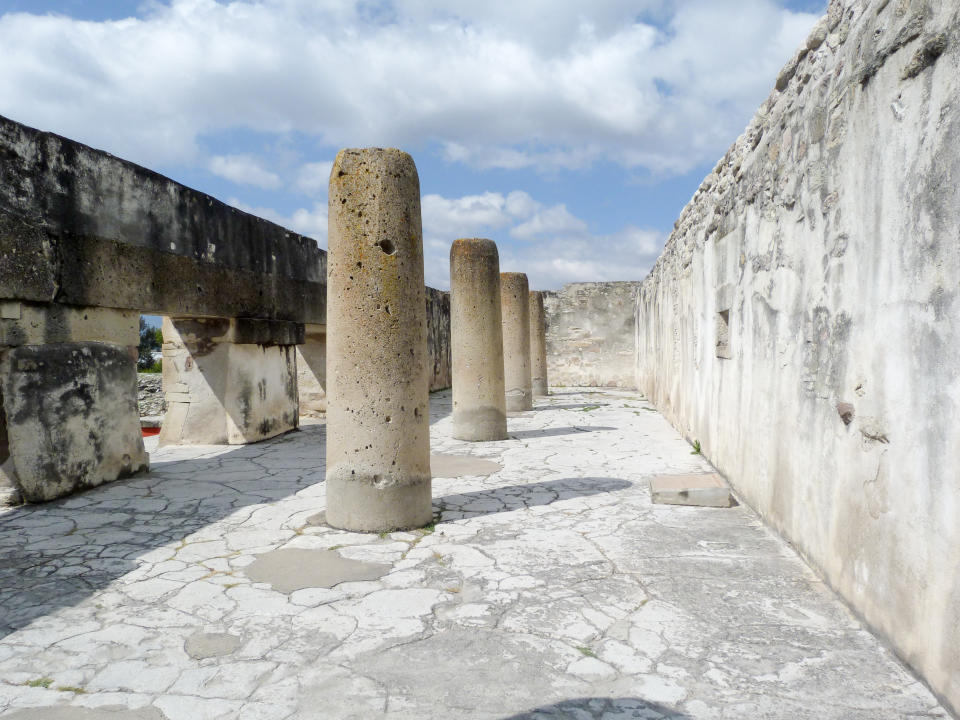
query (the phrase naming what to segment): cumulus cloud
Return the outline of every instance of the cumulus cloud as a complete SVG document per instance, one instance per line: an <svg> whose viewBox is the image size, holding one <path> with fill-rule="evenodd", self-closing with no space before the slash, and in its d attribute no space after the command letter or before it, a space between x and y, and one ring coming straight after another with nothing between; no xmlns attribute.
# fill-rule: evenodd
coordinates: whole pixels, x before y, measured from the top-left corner
<svg viewBox="0 0 960 720"><path fill-rule="evenodd" d="M297 173L294 185L295 189L302 193L310 196L326 198L328 190L329 178L333 163L329 161L306 163L300 167Z"/></svg>
<svg viewBox="0 0 960 720"><path fill-rule="evenodd" d="M450 199L436 194L423 196L422 207L426 276L428 284L441 288L449 288L449 249L453 238L469 236L488 237L498 242L502 270L526 272L533 288L552 289L568 282L592 280L624 280L642 278L650 268L662 246L665 236L659 232L629 225L612 234L594 233L584 220L574 215L563 204L545 205L521 190L505 194L492 192Z"/></svg>
<svg viewBox="0 0 960 720"><path fill-rule="evenodd" d="M248 155L227 155L225 156L215 156L208 162L208 168L213 174L240 185L249 185L263 189L278 189L281 185L281 181L278 175L261 167L256 159Z"/></svg>
<svg viewBox="0 0 960 720"><path fill-rule="evenodd" d="M263 133L304 133L327 146L393 145L412 148L435 142L450 161L481 168L581 168L601 159L661 173L681 172L718 155L741 128L815 18L781 8L775 0L655 0L558 3L551 0L443 0L320 2L309 0L172 0L171 4L149 3L141 17L90 23L56 15L7 14L0 17L0 112L23 122L60 132L146 164L190 163L203 155L205 138L223 130L241 128ZM271 168L255 182L270 183Z"/></svg>

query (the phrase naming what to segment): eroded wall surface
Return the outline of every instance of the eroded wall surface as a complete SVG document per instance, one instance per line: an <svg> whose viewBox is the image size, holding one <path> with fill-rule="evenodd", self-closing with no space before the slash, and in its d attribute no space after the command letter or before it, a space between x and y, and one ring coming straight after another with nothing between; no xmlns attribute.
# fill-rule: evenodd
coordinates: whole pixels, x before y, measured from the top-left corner
<svg viewBox="0 0 960 720"><path fill-rule="evenodd" d="M427 315L427 334L428 354L430 369L430 392L451 387L452 380L450 340L450 293L426 286Z"/></svg>
<svg viewBox="0 0 960 720"><path fill-rule="evenodd" d="M954 2L889 0L836 2L781 74L770 97L684 210L655 268L642 284L638 299L638 385L732 482L739 494L802 551L833 585L955 709L960 707L960 232L960 5Z"/></svg>
<svg viewBox="0 0 960 720"><path fill-rule="evenodd" d="M591 386L634 387L635 314L637 282L590 282L566 284L560 291L544 291L544 307L546 315L548 382L550 386Z"/></svg>
<svg viewBox="0 0 960 720"><path fill-rule="evenodd" d="M326 255L313 240L231 207L206 194L197 192L147 169L53 133L41 132L0 116L0 299L126 309L164 315L262 318L324 324Z"/></svg>

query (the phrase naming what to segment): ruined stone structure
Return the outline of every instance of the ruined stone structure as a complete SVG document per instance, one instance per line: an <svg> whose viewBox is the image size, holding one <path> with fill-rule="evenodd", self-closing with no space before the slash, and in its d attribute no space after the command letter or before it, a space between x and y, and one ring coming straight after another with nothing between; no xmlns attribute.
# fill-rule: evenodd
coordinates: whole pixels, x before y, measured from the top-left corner
<svg viewBox="0 0 960 720"><path fill-rule="evenodd" d="M556 386L584 386L633 387L635 383L635 301L639 282L584 282L567 284L559 291L544 292L543 297L546 319L547 365L550 383Z"/></svg>
<svg viewBox="0 0 960 720"><path fill-rule="evenodd" d="M532 391L534 396L543 396L548 395L548 381L546 335L546 320L544 306L543 291L529 291L529 312L531 363L531 375Z"/></svg>
<svg viewBox="0 0 960 720"><path fill-rule="evenodd" d="M327 362L328 421L326 483L326 520L336 528L377 532L421 527L432 519L429 432L429 377L419 181L412 157L396 149L342 150L337 156L331 174L329 197L329 334Z"/></svg>
<svg viewBox="0 0 960 720"><path fill-rule="evenodd" d="M452 245L450 255L452 344L453 348L453 436L459 439L471 441L505 440L507 436L499 256L495 242L485 239L458 239Z"/></svg>
<svg viewBox="0 0 960 720"><path fill-rule="evenodd" d="M654 269L642 283L578 283L544 295L547 371L554 385L636 385L724 476L740 497L782 534L954 710L960 709L960 433L960 250L960 5L930 0L831 0L828 13L776 79L775 90L683 211ZM451 330L456 361L463 320L457 292L467 287L490 303L483 328L487 348L495 345L489 314L501 321L503 386L471 401L516 411L532 408L531 312L526 275L506 272L495 295L490 256L472 285L454 280L453 329L449 295L424 288L418 186L413 161L400 151L346 151L338 157L330 192L331 296L338 303L327 326L325 256L312 242L103 153L0 118L0 476L12 477L28 500L45 500L135 472L148 464L137 427L134 348L139 311L165 315L166 442L250 442L297 426L296 404L321 413L329 400L328 521L339 527L382 531L431 521L427 389L450 383Z"/></svg>
<svg viewBox="0 0 960 720"><path fill-rule="evenodd" d="M0 486L17 486L27 501L48 500L146 468L137 407L135 355L140 312L165 316L164 383L168 410L161 437L165 443L252 442L297 427L297 404L313 414L325 410L326 255L314 241L230 207L143 168L72 141L0 117L0 389ZM429 288L424 306L428 309L432 389L449 386L449 297Z"/></svg>
<svg viewBox="0 0 960 720"><path fill-rule="evenodd" d="M834 587L956 710L960 706L960 351L960 6L956 2L836 1L777 79L775 88L746 130L695 193L638 296L638 384L650 399L728 477L742 498L797 547Z"/></svg>
<svg viewBox="0 0 960 720"><path fill-rule="evenodd" d="M278 323L325 323L324 255L313 241L236 210L142 168L74 142L0 118L0 295L3 305L0 375L6 442L0 461L28 500L44 500L130 474L147 466L137 415L135 353L138 313L146 312L179 318L221 318L232 324L233 342L244 342L242 325L255 324L252 349L273 347L272 354L292 353L292 346L273 345L277 336L289 343L297 339L275 329ZM207 377L203 371L214 356L206 355L207 341L225 337L215 333L195 349L205 362L178 386L169 411L188 418L184 403L215 404L200 411L207 419L219 413L218 426L239 428L240 435L265 436L292 424L288 407L285 421L244 410L277 401L261 393L289 395L291 364L271 370L239 361L240 345L230 347L232 379Z"/></svg>
<svg viewBox="0 0 960 720"><path fill-rule="evenodd" d="M505 390L506 398L506 410L511 411L522 411L532 409L532 380L530 358L529 288L527 276L522 273L502 273L500 278Z"/></svg>

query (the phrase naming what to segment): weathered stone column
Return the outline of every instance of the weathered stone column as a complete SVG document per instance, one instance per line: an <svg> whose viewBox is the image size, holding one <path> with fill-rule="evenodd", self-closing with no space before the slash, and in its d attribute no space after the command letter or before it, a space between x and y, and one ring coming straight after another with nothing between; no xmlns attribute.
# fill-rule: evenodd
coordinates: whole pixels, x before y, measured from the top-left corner
<svg viewBox="0 0 960 720"><path fill-rule="evenodd" d="M300 415L317 415L326 413L326 326L318 324L306 324L304 343L297 346L296 362L297 368L297 383L299 398Z"/></svg>
<svg viewBox="0 0 960 720"><path fill-rule="evenodd" d="M522 273L502 273L500 277L506 408L508 411L532 410L532 381L530 359L529 293L527 276Z"/></svg>
<svg viewBox="0 0 960 720"><path fill-rule="evenodd" d="M27 502L48 501L147 469L149 459L144 450L137 407L136 347L139 340L139 313L121 310L1 301L0 310L0 484L14 487Z"/></svg>
<svg viewBox="0 0 960 720"><path fill-rule="evenodd" d="M453 437L469 441L490 441L507 439L499 262L496 244L489 239L458 239L452 244L450 256L451 290L451 342L453 373Z"/></svg>
<svg viewBox="0 0 960 720"><path fill-rule="evenodd" d="M273 437L298 427L298 402L296 378L295 346L304 342L303 326L297 323L248 319L202 318L165 318L162 323L163 343L163 385L167 408L159 438L160 444L246 444Z"/></svg>
<svg viewBox="0 0 960 720"><path fill-rule="evenodd" d="M546 336L546 320L543 297L543 293L539 291L529 291L529 313L530 335L532 389L534 396L548 396Z"/></svg>
<svg viewBox="0 0 960 720"><path fill-rule="evenodd" d="M327 302L328 349L327 360L327 425L326 518L331 526L357 531L383 531L424 526L432 520L429 433L429 383L426 332L426 313L419 186L418 175L412 157L396 149L351 149L339 151L330 176L329 203Z"/></svg>

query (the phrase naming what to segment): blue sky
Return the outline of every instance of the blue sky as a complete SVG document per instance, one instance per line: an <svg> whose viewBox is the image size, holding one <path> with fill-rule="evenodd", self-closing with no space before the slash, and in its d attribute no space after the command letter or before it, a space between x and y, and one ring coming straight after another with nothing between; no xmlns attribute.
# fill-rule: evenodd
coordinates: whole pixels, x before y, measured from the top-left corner
<svg viewBox="0 0 960 720"><path fill-rule="evenodd" d="M421 179L427 281L437 287L448 287L446 253L456 236L491 237L499 243L502 269L529 273L532 287L547 289L576 280L641 279L654 261L682 207L771 90L778 71L825 9L826 0L594 0L589 3L559 3L554 0L359 0L183 0L136 2L113 0L0 0L0 115L65 135L134 161L326 243L326 178L337 148L373 145L397 146L413 154Z"/></svg>

